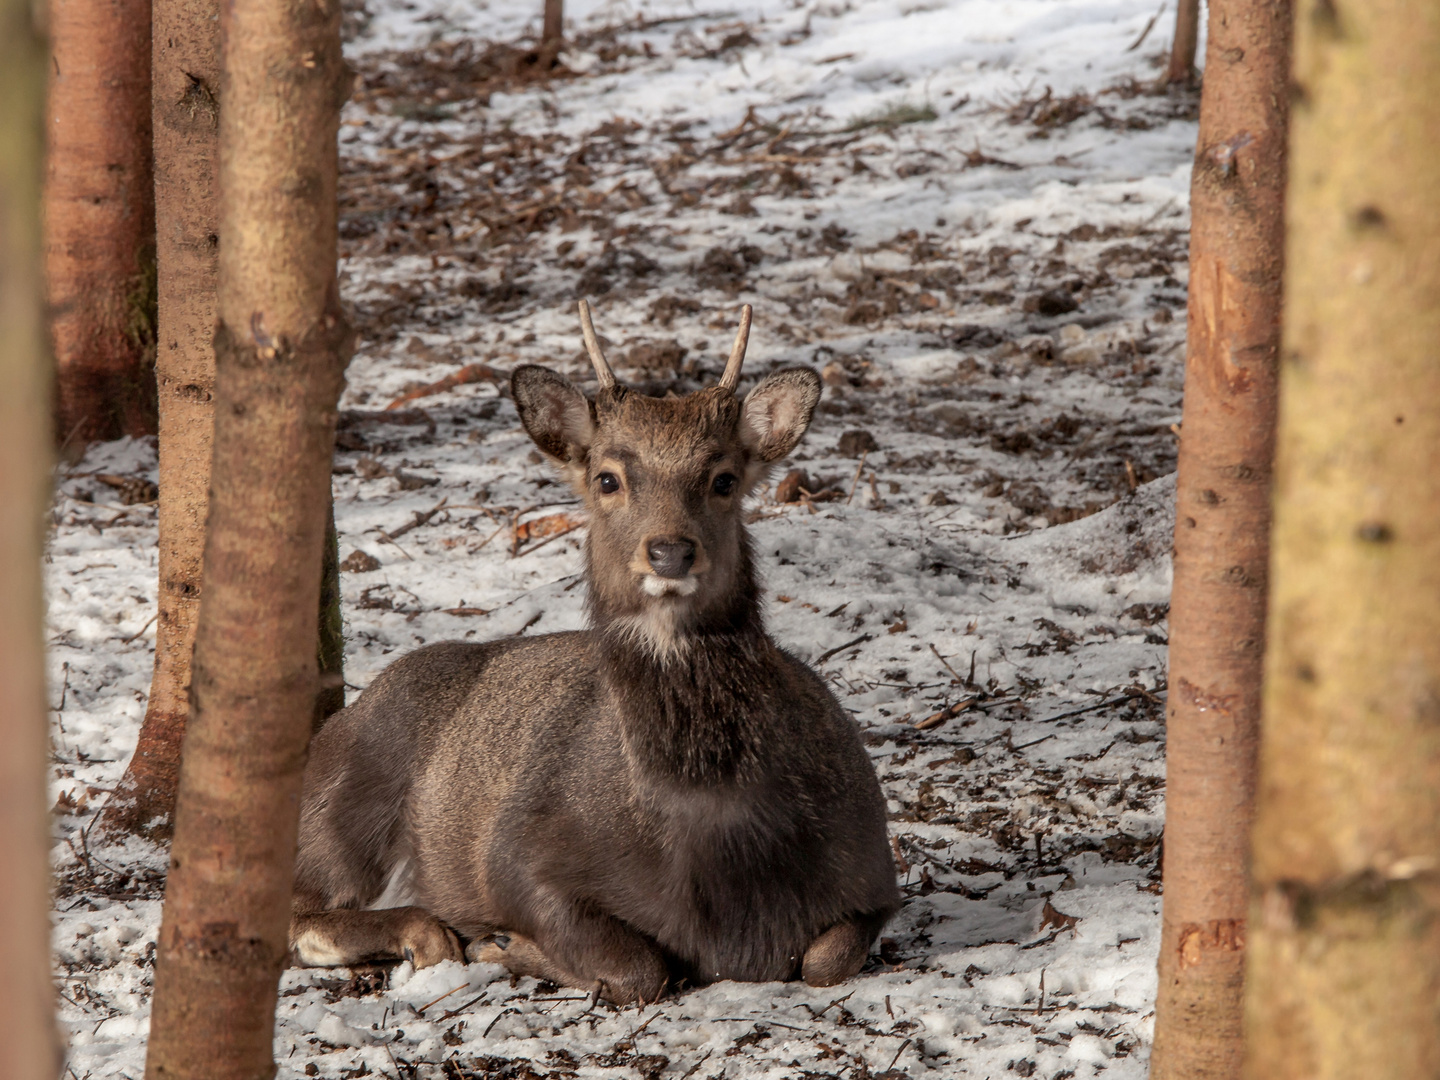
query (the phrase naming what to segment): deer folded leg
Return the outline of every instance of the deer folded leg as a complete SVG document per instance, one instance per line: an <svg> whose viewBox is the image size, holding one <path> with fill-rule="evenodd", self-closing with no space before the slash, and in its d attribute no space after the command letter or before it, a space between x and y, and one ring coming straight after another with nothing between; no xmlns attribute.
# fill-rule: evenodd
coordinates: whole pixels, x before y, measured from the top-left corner
<svg viewBox="0 0 1440 1080"><path fill-rule="evenodd" d="M467 951L467 959L499 964L503 966L513 974L547 980L560 985L587 989L580 977L559 967L530 939L520 934L509 934L507 943L502 945L497 942L473 943L472 949ZM476 950L473 945L480 945Z"/></svg>
<svg viewBox="0 0 1440 1080"><path fill-rule="evenodd" d="M436 918L418 906L377 910L340 909L312 912L297 912L292 917L289 936L292 955L297 965L323 967L390 959L410 959L419 969L447 960L463 961L463 954L455 934Z"/></svg>
<svg viewBox="0 0 1440 1080"><path fill-rule="evenodd" d="M858 974L865 962L871 945L884 921L873 916L859 916L841 922L831 927L814 940L805 952L802 967L802 978L809 985L820 987L833 986Z"/></svg>
<svg viewBox="0 0 1440 1080"><path fill-rule="evenodd" d="M562 926L541 930L543 945L525 936L511 933L506 947L490 944L480 951L479 959L501 964L515 974L547 979L560 985L599 992L600 997L617 1005L656 1001L663 995L670 974L658 946L619 920L604 914L581 914Z"/></svg>

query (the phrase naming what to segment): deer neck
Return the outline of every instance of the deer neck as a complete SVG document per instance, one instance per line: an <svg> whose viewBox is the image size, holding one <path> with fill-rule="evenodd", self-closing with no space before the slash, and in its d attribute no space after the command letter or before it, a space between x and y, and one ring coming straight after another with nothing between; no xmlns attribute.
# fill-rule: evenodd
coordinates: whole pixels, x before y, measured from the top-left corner
<svg viewBox="0 0 1440 1080"><path fill-rule="evenodd" d="M780 688L777 648L764 629L756 584L747 567L743 585L721 609L684 615L662 631L637 632L634 614L613 616L592 610L592 621L601 641L601 670L612 702L619 710L626 750L633 766L657 779L687 784L739 783L754 775Z"/></svg>

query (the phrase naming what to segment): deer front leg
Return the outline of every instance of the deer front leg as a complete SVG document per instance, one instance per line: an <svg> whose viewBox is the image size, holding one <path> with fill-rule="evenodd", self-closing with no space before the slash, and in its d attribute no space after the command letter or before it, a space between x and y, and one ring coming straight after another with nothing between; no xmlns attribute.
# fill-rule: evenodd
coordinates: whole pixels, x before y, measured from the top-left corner
<svg viewBox="0 0 1440 1080"><path fill-rule="evenodd" d="M867 959L870 947L878 934L884 920L873 916L856 916L836 924L817 937L806 950L802 965L802 978L808 985L820 987L833 986L858 974Z"/></svg>
<svg viewBox="0 0 1440 1080"><path fill-rule="evenodd" d="M377 910L341 909L293 913L288 936L292 955L299 966L332 967L379 960L409 959L420 969L446 960L465 961L458 939L444 924L419 906Z"/></svg>
<svg viewBox="0 0 1440 1080"><path fill-rule="evenodd" d="M480 950L478 959L501 964L515 974L547 979L560 985L599 993L602 998L616 1005L657 1001L664 993L669 977L668 968L658 946L613 916L595 913L572 913L573 917L565 923L541 928L534 939L511 932L507 947L490 944Z"/></svg>

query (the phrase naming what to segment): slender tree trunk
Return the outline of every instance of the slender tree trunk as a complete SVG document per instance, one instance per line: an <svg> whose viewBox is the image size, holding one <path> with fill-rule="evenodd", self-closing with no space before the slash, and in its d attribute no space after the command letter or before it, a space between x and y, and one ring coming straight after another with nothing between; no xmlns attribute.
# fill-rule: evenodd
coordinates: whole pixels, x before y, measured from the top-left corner
<svg viewBox="0 0 1440 1080"><path fill-rule="evenodd" d="M1303 0L1297 5L1282 391L1277 459L1270 628L1253 861L1253 895L1246 1011L1247 1077L1266 1080L1440 1076L1440 351L1440 6L1429 0Z"/></svg>
<svg viewBox="0 0 1440 1080"><path fill-rule="evenodd" d="M1190 83L1195 77L1195 60L1198 44L1200 21L1200 0L1177 0L1177 16L1173 42L1169 58L1166 79L1168 83ZM1219 10L1223 5L1212 3L1212 10ZM1207 57L1213 54L1207 45Z"/></svg>
<svg viewBox="0 0 1440 1080"><path fill-rule="evenodd" d="M286 0L233 0L222 7L223 71L220 137L221 248L214 453L202 607L193 663L193 712L186 738L171 863L159 945L147 1077L270 1078L277 979L285 956L302 771L319 687L316 658L317 624L336 407L352 337L340 309L336 279L338 115L349 82L340 52L340 6L297 6Z"/></svg>
<svg viewBox="0 0 1440 1080"><path fill-rule="evenodd" d="M1253 811L1265 628L1271 468L1274 447L1282 282L1290 6L1288 0L1211 0L1207 64L1192 185L1188 338L1170 626L1164 901L1155 1043L1150 1072L1155 1080L1235 1080L1240 1074L1249 833Z"/></svg>
<svg viewBox="0 0 1440 1080"><path fill-rule="evenodd" d="M0 508L0 692L0 937L5 943L6 971L0 982L0 1075L9 1080L52 1080L61 1064L54 1022L49 950L49 823L46 809L47 729L43 657L41 578L42 521L48 498L50 445L48 357L45 351L40 289L40 192L45 51L32 23L32 5L25 0L0 0Z"/></svg>
<svg viewBox="0 0 1440 1080"><path fill-rule="evenodd" d="M87 441L155 433L155 213L151 158L151 0L49 0L51 55L47 117L48 150L44 203L46 277L57 371L55 432L65 450L81 450Z"/></svg>
<svg viewBox="0 0 1440 1080"><path fill-rule="evenodd" d="M541 42L542 49L548 46L558 52L563 40L563 0L544 0Z"/></svg>
<svg viewBox="0 0 1440 1080"><path fill-rule="evenodd" d="M218 243L217 166L218 144L219 28L217 0L154 0L154 128L159 310L158 390L159 394L159 570L156 657L149 698L136 749L102 823L105 830L168 833L177 787L181 744L189 708L190 661L201 592L201 563L210 472L213 419L215 299Z"/></svg>

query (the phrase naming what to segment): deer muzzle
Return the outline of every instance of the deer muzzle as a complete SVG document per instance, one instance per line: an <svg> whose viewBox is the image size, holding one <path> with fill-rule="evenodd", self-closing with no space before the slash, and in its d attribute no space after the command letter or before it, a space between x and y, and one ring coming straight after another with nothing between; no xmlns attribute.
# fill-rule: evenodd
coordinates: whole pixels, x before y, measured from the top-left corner
<svg viewBox="0 0 1440 1080"><path fill-rule="evenodd" d="M696 542L686 539L672 539L664 538L647 541L645 551L650 568L660 577L670 579L680 579L688 576L696 560Z"/></svg>

